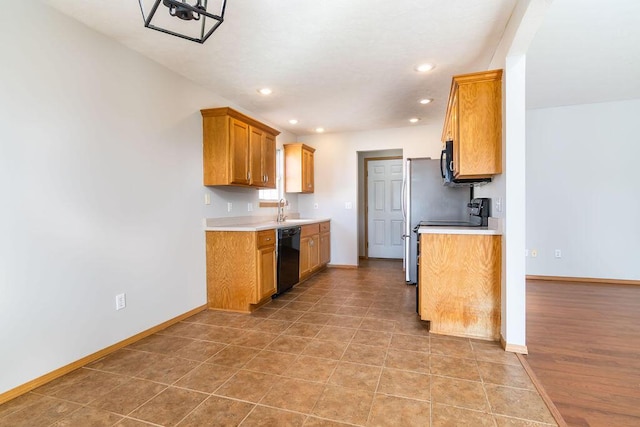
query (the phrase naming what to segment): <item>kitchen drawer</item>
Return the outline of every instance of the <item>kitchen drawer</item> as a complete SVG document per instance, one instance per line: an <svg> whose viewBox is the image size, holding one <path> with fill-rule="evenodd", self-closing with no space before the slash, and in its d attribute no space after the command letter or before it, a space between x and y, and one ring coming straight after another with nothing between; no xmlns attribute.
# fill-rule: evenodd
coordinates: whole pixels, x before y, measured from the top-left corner
<svg viewBox="0 0 640 427"><path fill-rule="evenodd" d="M303 237L310 236L315 234L319 234L319 224L315 223L317 224L311 224L302 226L301 231L301 237Z"/></svg>
<svg viewBox="0 0 640 427"><path fill-rule="evenodd" d="M260 247L275 245L276 237L275 230L271 229L272 230L265 230L257 232L257 245L260 249Z"/></svg>
<svg viewBox="0 0 640 427"><path fill-rule="evenodd" d="M322 233L329 232L330 230L330 222L324 222L319 224L320 228L320 232Z"/></svg>

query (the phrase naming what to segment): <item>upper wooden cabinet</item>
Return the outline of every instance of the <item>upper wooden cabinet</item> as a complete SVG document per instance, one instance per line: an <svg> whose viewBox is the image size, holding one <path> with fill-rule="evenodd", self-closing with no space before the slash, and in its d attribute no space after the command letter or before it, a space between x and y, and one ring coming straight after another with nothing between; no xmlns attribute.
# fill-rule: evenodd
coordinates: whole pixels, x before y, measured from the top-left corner
<svg viewBox="0 0 640 427"><path fill-rule="evenodd" d="M223 185L246 186L265 188L275 188L276 184L275 176L276 162L275 151L276 137L280 132L230 108L201 109L203 120L203 159L204 185Z"/></svg>
<svg viewBox="0 0 640 427"><path fill-rule="evenodd" d="M454 176L459 179L470 178L483 178L502 173L502 70L489 71L455 76L453 78L442 137L443 143L449 140L453 141L453 163Z"/></svg>
<svg viewBox="0 0 640 427"><path fill-rule="evenodd" d="M284 144L285 156L285 192L292 193L314 193L314 155L315 149L299 142L294 144Z"/></svg>

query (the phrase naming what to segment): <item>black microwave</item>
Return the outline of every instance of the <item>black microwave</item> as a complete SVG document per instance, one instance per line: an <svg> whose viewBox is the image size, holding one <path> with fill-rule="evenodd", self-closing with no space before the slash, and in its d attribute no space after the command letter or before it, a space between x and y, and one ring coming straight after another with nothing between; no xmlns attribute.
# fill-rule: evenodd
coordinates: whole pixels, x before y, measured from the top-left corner
<svg viewBox="0 0 640 427"><path fill-rule="evenodd" d="M441 153L440 164L441 175L445 186L456 187L461 187L480 186L485 184L491 182L491 178L458 179L454 175L454 152L453 141L446 141L445 148Z"/></svg>

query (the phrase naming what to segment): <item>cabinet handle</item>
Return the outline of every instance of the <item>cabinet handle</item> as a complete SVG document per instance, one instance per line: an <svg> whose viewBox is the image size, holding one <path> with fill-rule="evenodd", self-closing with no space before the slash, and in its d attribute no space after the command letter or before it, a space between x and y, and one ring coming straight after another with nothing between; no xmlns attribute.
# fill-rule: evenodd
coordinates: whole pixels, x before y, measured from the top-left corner
<svg viewBox="0 0 640 427"><path fill-rule="evenodd" d="M251 178L251 173L249 170L247 173L247 180L251 181L250 180Z"/></svg>
<svg viewBox="0 0 640 427"><path fill-rule="evenodd" d="M269 241L271 240L271 238L267 238L264 240Z"/></svg>

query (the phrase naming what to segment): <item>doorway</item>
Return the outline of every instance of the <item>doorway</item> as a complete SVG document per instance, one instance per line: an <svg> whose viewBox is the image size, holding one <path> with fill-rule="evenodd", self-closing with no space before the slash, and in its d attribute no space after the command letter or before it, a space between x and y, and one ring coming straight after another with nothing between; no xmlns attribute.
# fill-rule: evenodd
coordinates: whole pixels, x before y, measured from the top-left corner
<svg viewBox="0 0 640 427"><path fill-rule="evenodd" d="M360 206L359 225L359 252L360 258L370 258L403 259L403 248L402 235L404 231L403 225L402 206L403 158L401 149L366 152L359 152L359 202Z"/></svg>

